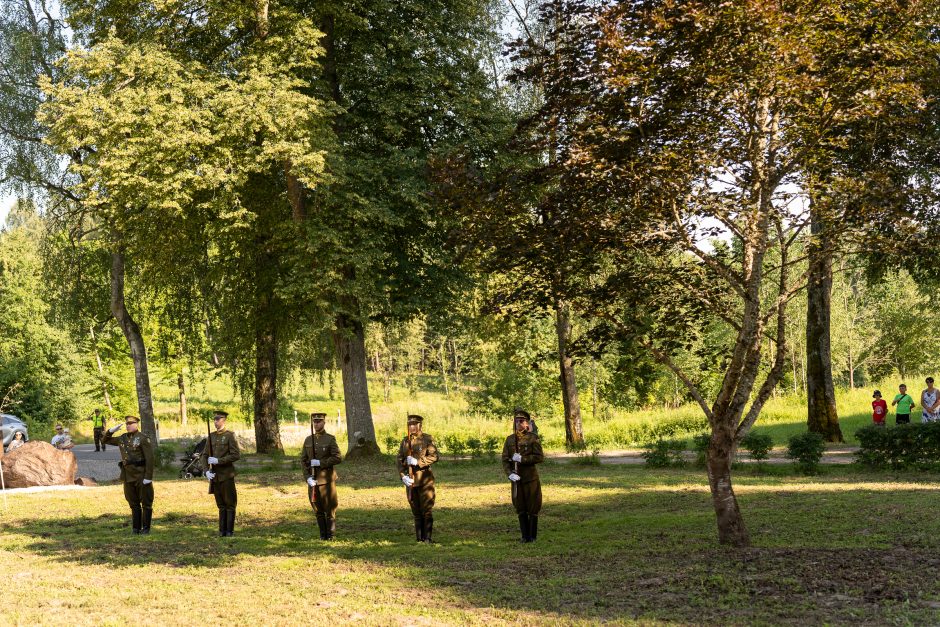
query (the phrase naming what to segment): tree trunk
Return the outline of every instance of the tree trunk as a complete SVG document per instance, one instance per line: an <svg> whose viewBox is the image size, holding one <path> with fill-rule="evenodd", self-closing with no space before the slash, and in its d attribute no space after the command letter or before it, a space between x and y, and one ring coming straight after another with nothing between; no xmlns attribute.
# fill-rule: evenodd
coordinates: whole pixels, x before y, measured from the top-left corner
<svg viewBox="0 0 940 627"><path fill-rule="evenodd" d="M273 328L259 329L256 333L256 364L254 394L254 424L257 453L268 453L284 450L280 439L277 415L278 404L277 393L277 339L276 332Z"/></svg>
<svg viewBox="0 0 940 627"><path fill-rule="evenodd" d="M570 342L572 329L570 321L568 304L560 300L556 304L556 326L560 372L559 378L561 387L564 411L566 439L566 445L570 447L579 447L584 445L584 440L579 398L573 362L567 350Z"/></svg>
<svg viewBox="0 0 940 627"><path fill-rule="evenodd" d="M807 288L807 322L806 326L807 366L807 406L809 431L820 433L828 442L844 442L839 424L832 376L830 330L831 314L832 260L823 231L823 225L820 217L813 213L811 227L812 239L809 246L809 270Z"/></svg>
<svg viewBox="0 0 940 627"><path fill-rule="evenodd" d="M177 381L179 392L179 403L181 423L182 427L188 425L187 403L186 394L185 379L183 373L179 372Z"/></svg>
<svg viewBox="0 0 940 627"><path fill-rule="evenodd" d="M447 365L445 343L447 339L442 339L439 343L438 358L441 376L445 393L445 397L449 398L450 396L449 381L447 371Z"/></svg>
<svg viewBox="0 0 940 627"><path fill-rule="evenodd" d="M111 312L121 328L128 343L134 367L139 416L141 423L141 429L156 445L158 443L149 378L148 362L144 340L139 326L126 309L125 294L125 269L123 252L113 252L112 256L111 281Z"/></svg>
<svg viewBox="0 0 940 627"><path fill-rule="evenodd" d="M733 431L726 428L714 428L709 446L707 464L708 477L716 516L720 544L741 548L749 546L749 536L733 490L731 476L731 465L734 453Z"/></svg>
<svg viewBox="0 0 940 627"><path fill-rule="evenodd" d="M337 356L342 374L344 401L346 411L348 444L347 459L354 459L360 457L370 457L381 453L377 444L370 403L366 373L366 354L363 325L358 321L345 314L338 314L336 321L335 340Z"/></svg>
<svg viewBox="0 0 940 627"><path fill-rule="evenodd" d="M96 336L94 330L94 326L90 324L89 328L96 360L97 368L101 382L104 401L108 410L109 414L113 411L102 361L98 350Z"/></svg>

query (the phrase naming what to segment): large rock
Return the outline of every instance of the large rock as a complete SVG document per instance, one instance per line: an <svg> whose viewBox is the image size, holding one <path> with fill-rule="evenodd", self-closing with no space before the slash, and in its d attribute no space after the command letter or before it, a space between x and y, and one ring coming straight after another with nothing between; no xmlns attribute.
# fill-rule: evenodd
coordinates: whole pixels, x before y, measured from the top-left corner
<svg viewBox="0 0 940 627"><path fill-rule="evenodd" d="M63 485L73 485L77 471L77 462L75 456L69 451L59 450L44 441L29 441L17 449L2 456L3 473L6 488L16 488L36 486Z"/></svg>

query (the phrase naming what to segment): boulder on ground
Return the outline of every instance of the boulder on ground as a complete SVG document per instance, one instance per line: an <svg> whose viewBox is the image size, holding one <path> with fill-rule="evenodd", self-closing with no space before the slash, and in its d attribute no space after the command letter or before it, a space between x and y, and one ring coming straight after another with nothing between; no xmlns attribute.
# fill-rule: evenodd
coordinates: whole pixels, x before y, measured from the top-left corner
<svg viewBox="0 0 940 627"><path fill-rule="evenodd" d="M75 480L75 484L78 485L88 487L93 487L98 485L95 479L87 477L80 477Z"/></svg>
<svg viewBox="0 0 940 627"><path fill-rule="evenodd" d="M75 456L69 451L57 449L48 443L41 441L30 441L15 450L6 454L1 458L4 478L6 488L18 488L36 486L65 485L73 485L77 471L77 462Z"/></svg>

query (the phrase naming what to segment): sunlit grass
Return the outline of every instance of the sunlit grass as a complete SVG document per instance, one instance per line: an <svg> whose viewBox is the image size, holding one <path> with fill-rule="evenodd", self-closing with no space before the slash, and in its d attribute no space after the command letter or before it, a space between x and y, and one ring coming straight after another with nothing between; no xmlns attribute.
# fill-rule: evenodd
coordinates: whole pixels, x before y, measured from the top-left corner
<svg viewBox="0 0 940 627"><path fill-rule="evenodd" d="M203 481L178 481L158 475L153 535L131 537L121 486L11 496L0 518L0 577L7 585L5 624L122 624L139 621L143 607L149 624L223 623L228 624L295 624L312 615L326 624L560 624L593 622L700 624L936 623L940 616L931 604L940 597L936 551L940 546L940 488L935 477L906 473L882 476L854 469L828 468L819 477L736 475L736 489L755 547L744 554L718 547L710 495L702 471L690 469L654 471L628 466L583 467L543 464L544 506L538 543L520 546L507 484L496 462L440 462L434 546L415 544L403 488L389 458L366 465L340 465L338 540L328 545L319 542L299 469L241 474L236 538L220 539L214 536L215 507Z"/></svg>

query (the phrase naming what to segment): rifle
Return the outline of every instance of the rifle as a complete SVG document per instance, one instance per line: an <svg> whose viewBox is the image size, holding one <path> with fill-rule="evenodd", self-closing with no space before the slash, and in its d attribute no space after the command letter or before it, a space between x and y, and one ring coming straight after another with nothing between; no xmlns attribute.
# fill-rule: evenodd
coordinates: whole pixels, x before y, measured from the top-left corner
<svg viewBox="0 0 940 627"><path fill-rule="evenodd" d="M406 425L406 439L408 443L408 455L409 457L413 456L413 444L412 437ZM412 504L412 486L406 486L406 496L409 504ZM413 467L405 461L408 468L408 473L413 482L414 478Z"/></svg>
<svg viewBox="0 0 940 627"><path fill-rule="evenodd" d="M313 419L311 417L311 443L312 449L311 458L316 460L316 436ZM317 492L316 480L317 468L310 466L311 475L314 479L314 484L312 487L313 502L316 503L318 497Z"/></svg>
<svg viewBox="0 0 940 627"><path fill-rule="evenodd" d="M519 454L518 432L517 430L514 434L514 453ZM518 489L517 485L519 480L512 482L512 494L513 500L516 500ZM519 475L519 462L514 462L514 474Z"/></svg>
<svg viewBox="0 0 940 627"><path fill-rule="evenodd" d="M211 429L208 417L207 418L207 440L208 458L213 456L211 440ZM210 494L214 494L214 480L210 479L208 493ZM212 472L212 464L209 464L209 471Z"/></svg>

